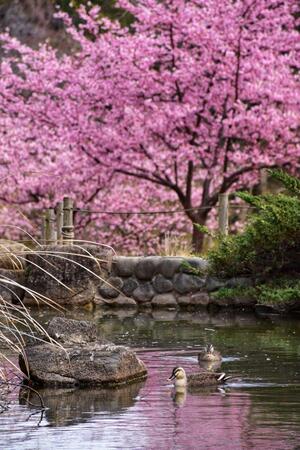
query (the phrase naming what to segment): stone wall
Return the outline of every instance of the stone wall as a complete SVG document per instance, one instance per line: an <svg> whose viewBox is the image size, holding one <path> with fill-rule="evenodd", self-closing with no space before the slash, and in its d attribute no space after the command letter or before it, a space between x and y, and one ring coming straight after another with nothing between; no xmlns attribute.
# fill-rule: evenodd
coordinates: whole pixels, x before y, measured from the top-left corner
<svg viewBox="0 0 300 450"><path fill-rule="evenodd" d="M212 282L206 277L207 261L201 258L161 257L125 257L117 256L113 258L111 273L106 282L101 284L98 289L98 295L96 296L95 303L113 306L137 306L166 307L171 308L190 305L194 306L203 305L208 305L209 301L209 296L207 292L207 282ZM198 271L200 275L196 275L188 268L186 263Z"/></svg>
<svg viewBox="0 0 300 450"><path fill-rule="evenodd" d="M112 256L112 252L109 249L94 245L77 246L61 245L49 245L39 247L37 250L27 253L26 259L27 261L25 273L25 296L23 300L25 304L41 305L49 299L59 305L82 306L93 303L98 290L99 284L104 280L109 277Z"/></svg>
<svg viewBox="0 0 300 450"><path fill-rule="evenodd" d="M226 280L221 280L208 275L208 262L201 258L165 257L135 257L113 256L113 252L97 246L88 245L83 247L71 246L45 246L36 251L27 254L27 262L25 272L25 296L23 300L25 304L44 304L47 297L57 304L73 306L102 305L109 307L142 307L175 309L181 307L191 307L215 305L245 307L253 303L254 299L226 299L213 297L210 293L222 287L248 286L252 281L247 278L233 278ZM41 296L29 294L33 292Z"/></svg>

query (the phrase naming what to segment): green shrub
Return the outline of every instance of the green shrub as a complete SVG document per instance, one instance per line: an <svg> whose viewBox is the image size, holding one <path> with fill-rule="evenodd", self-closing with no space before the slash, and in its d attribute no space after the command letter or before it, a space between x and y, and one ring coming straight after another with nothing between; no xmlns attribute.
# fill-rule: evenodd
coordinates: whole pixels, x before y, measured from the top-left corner
<svg viewBox="0 0 300 450"><path fill-rule="evenodd" d="M257 289L254 287L245 287L239 286L231 288L227 287L223 287L216 291L211 294L212 298L219 299L231 299L252 298L256 298L257 294Z"/></svg>
<svg viewBox="0 0 300 450"><path fill-rule="evenodd" d="M257 285L254 287L248 287L222 288L212 294L213 297L219 299L234 299L249 298L256 299L259 304L283 306L296 303L300 300L300 280L284 278Z"/></svg>
<svg viewBox="0 0 300 450"><path fill-rule="evenodd" d="M241 198L256 209L243 233L236 235L220 238L217 248L209 252L208 257L210 262L211 272L223 277L242 275L256 276L266 278L275 273L283 273L300 270L300 201L299 197L300 187L299 180L281 171L272 171L272 175L284 183L285 187L290 190L292 194L273 194L257 196L243 192L236 194Z"/></svg>
<svg viewBox="0 0 300 450"><path fill-rule="evenodd" d="M279 282L277 281L270 284L264 284L258 287L258 302L262 304L286 304L296 302L300 300L300 281L292 280L286 280Z"/></svg>

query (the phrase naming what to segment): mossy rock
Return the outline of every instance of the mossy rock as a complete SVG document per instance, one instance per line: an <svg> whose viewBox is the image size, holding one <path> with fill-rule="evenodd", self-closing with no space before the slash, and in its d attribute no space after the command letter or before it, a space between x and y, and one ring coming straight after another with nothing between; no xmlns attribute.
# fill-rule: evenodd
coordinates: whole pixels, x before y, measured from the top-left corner
<svg viewBox="0 0 300 450"><path fill-rule="evenodd" d="M29 250L26 246L20 243L9 241L4 240L0 240L0 268L8 270L15 270L19 271L25 269L25 263L26 255Z"/></svg>

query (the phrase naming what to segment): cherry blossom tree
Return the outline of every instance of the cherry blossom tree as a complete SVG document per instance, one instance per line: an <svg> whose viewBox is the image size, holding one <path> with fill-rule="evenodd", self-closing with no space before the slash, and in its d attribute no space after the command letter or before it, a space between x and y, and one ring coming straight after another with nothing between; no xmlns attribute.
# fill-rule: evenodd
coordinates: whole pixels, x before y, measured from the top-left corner
<svg viewBox="0 0 300 450"><path fill-rule="evenodd" d="M75 44L68 55L60 55L46 44L34 51L7 35L2 36L7 54L1 65L0 98L1 117L0 124L2 155L0 170L2 178L13 172L15 176L14 184L7 182L1 190L3 200L21 204L32 202L45 205L58 199L66 192L76 193L80 205L100 205L109 210L127 208L153 209L176 205L184 210L190 223L205 224L217 202L219 193L247 187L257 183L260 168L282 166L295 170L299 167L300 146L299 139L300 92L299 87L299 34L297 30L297 1L251 0L200 1L174 0L142 0L137 3L121 0L118 5L136 18L129 28L99 16L98 8L80 9L81 24L78 30L67 16L60 13ZM193 243L195 251L201 249L203 236L193 226ZM159 219L164 230L168 221L183 230L183 221L175 217ZM145 220L142 226L149 227L151 221Z"/></svg>

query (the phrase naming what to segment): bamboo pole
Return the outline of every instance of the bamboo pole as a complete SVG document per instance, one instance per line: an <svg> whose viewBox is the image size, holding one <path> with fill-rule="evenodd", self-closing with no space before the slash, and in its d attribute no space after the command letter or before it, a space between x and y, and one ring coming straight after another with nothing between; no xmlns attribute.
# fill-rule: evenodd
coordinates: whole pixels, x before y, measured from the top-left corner
<svg viewBox="0 0 300 450"><path fill-rule="evenodd" d="M56 243L56 233L55 228L56 218L54 209L51 208L46 210L46 244L52 244Z"/></svg>
<svg viewBox="0 0 300 450"><path fill-rule="evenodd" d="M49 230L50 226L49 215L49 210L48 208L45 212L45 240L44 244L47 245L49 240L50 231Z"/></svg>
<svg viewBox="0 0 300 450"><path fill-rule="evenodd" d="M42 216L41 227L41 244L44 245L46 244L46 232L47 224L45 212Z"/></svg>
<svg viewBox="0 0 300 450"><path fill-rule="evenodd" d="M57 235L57 242L58 244L62 244L62 240L63 240L62 236L63 220L63 202L58 202L56 208L56 217Z"/></svg>
<svg viewBox="0 0 300 450"><path fill-rule="evenodd" d="M63 225L62 230L63 244L66 245L73 245L74 235L73 213L73 201L72 199L68 197L64 197L63 202Z"/></svg>
<svg viewBox="0 0 300 450"><path fill-rule="evenodd" d="M220 194L219 195L219 233L222 235L227 235L228 233L228 193L222 193Z"/></svg>
<svg viewBox="0 0 300 450"><path fill-rule="evenodd" d="M266 194L268 190L268 173L266 168L262 168L261 170L260 168L260 193L262 194Z"/></svg>

